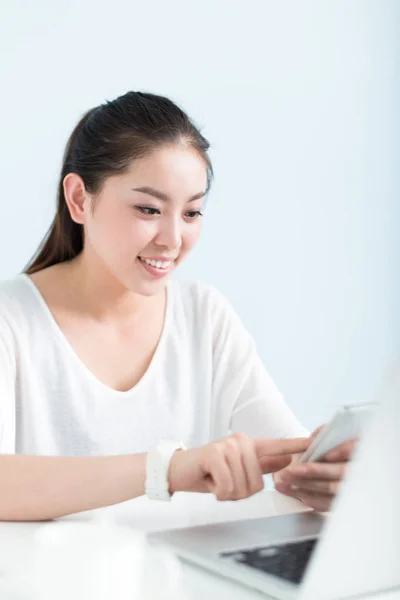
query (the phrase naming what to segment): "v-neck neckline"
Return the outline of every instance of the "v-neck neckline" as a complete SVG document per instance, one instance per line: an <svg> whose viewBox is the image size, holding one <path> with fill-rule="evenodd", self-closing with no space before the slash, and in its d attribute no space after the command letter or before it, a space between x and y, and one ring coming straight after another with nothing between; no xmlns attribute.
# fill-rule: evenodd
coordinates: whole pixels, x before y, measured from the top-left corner
<svg viewBox="0 0 400 600"><path fill-rule="evenodd" d="M173 301L172 284L171 280L166 283L166 301L164 315L164 321L161 334L156 348L151 360L145 372L136 384L128 390L123 391L110 387L99 379L86 365L78 355L58 324L53 314L39 289L33 281L27 274L24 273L19 276L26 281L42 309L43 313L60 342L71 356L81 370L84 371L89 378L109 393L120 397L131 396L142 388L150 377L155 368L164 345L168 332Z"/></svg>

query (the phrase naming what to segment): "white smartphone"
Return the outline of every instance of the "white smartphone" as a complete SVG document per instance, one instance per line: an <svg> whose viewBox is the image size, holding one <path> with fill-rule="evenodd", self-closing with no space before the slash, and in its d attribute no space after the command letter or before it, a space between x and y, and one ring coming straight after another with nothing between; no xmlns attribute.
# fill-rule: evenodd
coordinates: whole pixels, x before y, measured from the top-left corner
<svg viewBox="0 0 400 600"><path fill-rule="evenodd" d="M331 450L343 443L355 439L359 438L366 423L376 407L376 404L343 405L333 416L329 422L323 427L307 449L300 458L299 462L318 462Z"/></svg>

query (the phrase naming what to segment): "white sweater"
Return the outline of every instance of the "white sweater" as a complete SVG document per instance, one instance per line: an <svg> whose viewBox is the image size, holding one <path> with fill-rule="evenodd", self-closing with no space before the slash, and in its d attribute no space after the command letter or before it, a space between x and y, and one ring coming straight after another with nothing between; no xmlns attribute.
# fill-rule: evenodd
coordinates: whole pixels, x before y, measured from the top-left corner
<svg viewBox="0 0 400 600"><path fill-rule="evenodd" d="M180 439L189 447L201 445L235 431L242 431L253 437L293 437L307 434L284 401L258 357L254 342L225 298L213 288L205 284L171 281L168 285L166 317L161 339L148 369L140 381L131 390L123 392L112 389L98 380L80 360L58 326L38 289L27 275L19 275L14 279L0 284L0 453L12 453L46 455L106 455L144 452L161 438Z"/></svg>

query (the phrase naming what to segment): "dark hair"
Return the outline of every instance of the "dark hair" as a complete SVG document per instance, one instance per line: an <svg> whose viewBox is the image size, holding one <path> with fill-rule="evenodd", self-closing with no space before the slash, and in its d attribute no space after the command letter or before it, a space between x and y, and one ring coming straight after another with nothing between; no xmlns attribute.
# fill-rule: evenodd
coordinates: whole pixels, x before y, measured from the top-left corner
<svg viewBox="0 0 400 600"><path fill-rule="evenodd" d="M57 212L54 219L44 239L30 262L25 269L25 273L31 274L45 268L74 258L82 251L84 241L83 226L72 220L64 195L63 180L68 173L76 173L82 178L86 190L93 195L98 193L107 177L123 173L134 159L141 158L149 154L159 146L172 143L184 142L196 149L204 160L207 168L207 189L209 188L213 175L212 165L208 154L209 144L184 111L168 98L148 93L130 91L112 101L107 102L86 112L74 129L66 145L58 188Z"/></svg>

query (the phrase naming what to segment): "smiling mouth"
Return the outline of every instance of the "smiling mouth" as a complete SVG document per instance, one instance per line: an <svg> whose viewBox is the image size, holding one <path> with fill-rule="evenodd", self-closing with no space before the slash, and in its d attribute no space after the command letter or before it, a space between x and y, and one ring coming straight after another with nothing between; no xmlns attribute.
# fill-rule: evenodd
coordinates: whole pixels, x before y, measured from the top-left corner
<svg viewBox="0 0 400 600"><path fill-rule="evenodd" d="M138 256L138 259L145 264L151 267L161 270L167 270L174 262L174 260L163 261L159 260L147 259L140 256Z"/></svg>

